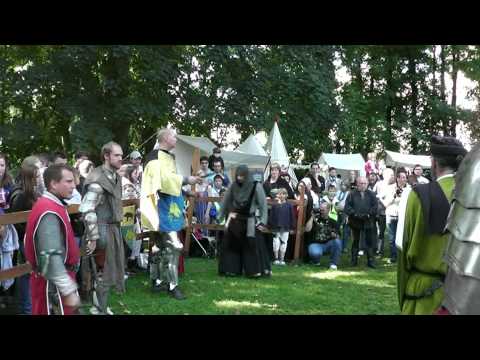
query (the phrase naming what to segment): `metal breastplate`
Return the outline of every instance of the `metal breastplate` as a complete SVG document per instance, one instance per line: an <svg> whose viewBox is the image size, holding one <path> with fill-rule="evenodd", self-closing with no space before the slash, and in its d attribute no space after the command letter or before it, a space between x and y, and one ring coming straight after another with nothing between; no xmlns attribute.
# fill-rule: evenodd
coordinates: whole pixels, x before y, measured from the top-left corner
<svg viewBox="0 0 480 360"><path fill-rule="evenodd" d="M448 266L447 276L445 282L445 298L443 304L452 314L480 314L480 156L480 143L471 151L463 161L456 175L456 184L452 206L447 221L446 228L450 233L450 238L446 250L444 258Z"/></svg>
<svg viewBox="0 0 480 360"><path fill-rule="evenodd" d="M455 176L456 182L453 199L461 203L465 208L480 208L480 143L478 143L467 155L463 160Z"/></svg>

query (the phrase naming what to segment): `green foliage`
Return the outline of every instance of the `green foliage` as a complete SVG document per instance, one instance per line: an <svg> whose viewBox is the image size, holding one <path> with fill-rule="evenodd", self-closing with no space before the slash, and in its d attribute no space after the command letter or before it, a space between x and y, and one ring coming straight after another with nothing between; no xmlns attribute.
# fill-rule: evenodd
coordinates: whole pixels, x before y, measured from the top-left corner
<svg viewBox="0 0 480 360"><path fill-rule="evenodd" d="M477 65L471 59L475 56L468 52L466 47L456 46L442 46L443 56L431 46L417 45L413 46L345 46L339 48L339 57L351 78L340 91L342 115L336 130L338 152L360 152L365 154L371 151L398 150L400 145L417 154L426 152L432 134L441 133L455 136L455 126L460 120L472 125L472 112L457 107L453 100L449 103L445 95L449 93L449 89L441 88L441 77L446 75L455 76L456 71L465 69L466 64L470 65L470 73L465 71L470 78L475 74Z"/></svg>
<svg viewBox="0 0 480 360"><path fill-rule="evenodd" d="M234 126L245 138L253 131L270 130L276 115L280 118L283 136L291 155L297 155L300 149L305 150L307 157L316 158L321 149L329 145L328 134L336 119L337 111L334 100L336 86L334 68L332 64L333 48L328 46L201 46L189 48L183 67L185 75L181 77L181 105L176 117L179 121L178 126L183 132L209 136L212 130L221 127ZM224 144L226 138L222 137L219 142ZM309 129L309 136L305 136L305 129Z"/></svg>
<svg viewBox="0 0 480 360"><path fill-rule="evenodd" d="M447 75L455 78L460 70L478 84L480 80L480 52L478 46L432 45L398 46L386 45L364 46L263 45L148 46L130 45L67 45L29 46L1 45L0 50L0 130L1 150L9 155L14 164L34 152L62 150L72 156L75 150L86 150L97 156L103 143L113 139L121 144L126 154L146 141L158 128L171 124L184 134L211 137L221 145L226 145L226 134L232 127L240 132L242 141L253 131L270 130L274 120L278 118L287 149L294 158L304 151L305 161L315 160L322 151L361 152L397 150L403 145L417 154L426 151L431 134L440 132L455 135L455 126L462 120L475 138L480 136L477 113L458 108L455 97L449 100L454 88L446 88L442 79ZM342 67L350 77L340 88L334 72ZM139 149L144 153L150 151L154 142L154 138ZM469 95L473 98L480 98L478 85Z"/></svg>

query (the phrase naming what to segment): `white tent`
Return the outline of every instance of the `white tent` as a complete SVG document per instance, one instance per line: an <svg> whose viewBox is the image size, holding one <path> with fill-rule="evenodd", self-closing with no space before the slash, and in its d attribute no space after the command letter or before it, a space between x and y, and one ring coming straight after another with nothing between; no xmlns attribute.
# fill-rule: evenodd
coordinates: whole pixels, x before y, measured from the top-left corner
<svg viewBox="0 0 480 360"><path fill-rule="evenodd" d="M386 165L394 167L408 167L412 168L418 164L425 168L431 168L431 163L430 156L420 155L403 154L386 150Z"/></svg>
<svg viewBox="0 0 480 360"><path fill-rule="evenodd" d="M358 171L358 175L365 176L365 168L364 170L365 161L361 154L344 154L326 153L322 153L318 161L320 165L326 165L329 167L336 167L337 173L341 175L342 179L348 179L349 171L354 170Z"/></svg>
<svg viewBox="0 0 480 360"><path fill-rule="evenodd" d="M179 173L185 176L190 175L191 167L193 159L193 153L196 147L200 149L200 156L211 156L213 149L216 146L210 139L202 137L195 137L183 135L177 135L177 141L176 148L172 151L176 157L177 169ZM232 151L222 150L221 155L224 161L226 170L231 175L235 167L241 164L245 164L251 168L265 168L268 161L268 156L236 151Z"/></svg>
<svg viewBox="0 0 480 360"><path fill-rule="evenodd" d="M266 153L270 155L270 160L269 164L277 163L281 165L282 168L287 167L291 179L294 186L298 183L293 167L290 166L290 160L286 148L279 130L277 122L275 122L273 127L269 135L268 140L266 146ZM265 172L264 178L266 179L270 173L270 169L268 167Z"/></svg>
<svg viewBox="0 0 480 360"><path fill-rule="evenodd" d="M236 150L242 152L252 154L260 155L264 156L268 156L267 154L260 143L257 139L252 133L242 144L240 144Z"/></svg>
<svg viewBox="0 0 480 360"><path fill-rule="evenodd" d="M195 148L199 148L200 152L200 156L210 156L212 153L212 151L216 146L210 139L202 137L195 137L183 135L177 135L177 143L175 149L171 152L175 154L176 158L177 171L184 176L189 176L191 173L191 168L193 159L193 155Z"/></svg>

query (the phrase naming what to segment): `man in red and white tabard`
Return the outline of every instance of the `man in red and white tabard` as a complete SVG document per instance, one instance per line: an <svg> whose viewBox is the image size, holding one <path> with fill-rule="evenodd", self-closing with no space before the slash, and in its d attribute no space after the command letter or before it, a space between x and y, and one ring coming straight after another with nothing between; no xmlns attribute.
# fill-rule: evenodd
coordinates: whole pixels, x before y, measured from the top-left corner
<svg viewBox="0 0 480 360"><path fill-rule="evenodd" d="M34 205L28 218L25 239L25 251L27 260L32 266L33 272L30 279L32 302L32 315L68 315L75 314L76 310L80 305L80 300L75 279L75 274L78 269L80 258L80 251L75 239L64 199L71 197L75 186L73 171L69 165L51 165L44 173L44 180L47 191L43 195Z"/></svg>

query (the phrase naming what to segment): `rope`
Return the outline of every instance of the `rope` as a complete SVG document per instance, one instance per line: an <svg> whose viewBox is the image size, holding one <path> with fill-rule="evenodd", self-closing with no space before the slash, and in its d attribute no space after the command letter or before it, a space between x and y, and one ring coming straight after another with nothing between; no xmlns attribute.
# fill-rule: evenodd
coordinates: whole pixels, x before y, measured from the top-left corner
<svg viewBox="0 0 480 360"><path fill-rule="evenodd" d="M149 141L155 136L158 134L155 131L150 137L137 147L140 148ZM133 151L129 153L123 160L124 160L130 157L130 156L133 152L134 151L135 151L137 150L133 150Z"/></svg>

